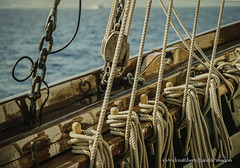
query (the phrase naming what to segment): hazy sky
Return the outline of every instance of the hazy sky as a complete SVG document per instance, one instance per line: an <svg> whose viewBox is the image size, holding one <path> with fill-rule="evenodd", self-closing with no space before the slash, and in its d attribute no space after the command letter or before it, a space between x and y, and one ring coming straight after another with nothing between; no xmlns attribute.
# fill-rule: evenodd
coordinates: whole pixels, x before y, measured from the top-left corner
<svg viewBox="0 0 240 168"><path fill-rule="evenodd" d="M0 0L0 8L48 8L52 6L53 0ZM82 0L82 4L83 8L93 8L97 6L98 5L102 5L105 7L110 7L112 3L113 0ZM78 0L61 0L60 8L73 8L78 6ZM196 0L175 0L174 3L177 6L195 6ZM202 0L201 6L215 6L220 4L220 0ZM240 6L240 0L226 0L226 5L229 6ZM146 6L147 0L137 0L137 7L142 7ZM160 6L158 0L153 0L153 6L157 6L156 7Z"/></svg>

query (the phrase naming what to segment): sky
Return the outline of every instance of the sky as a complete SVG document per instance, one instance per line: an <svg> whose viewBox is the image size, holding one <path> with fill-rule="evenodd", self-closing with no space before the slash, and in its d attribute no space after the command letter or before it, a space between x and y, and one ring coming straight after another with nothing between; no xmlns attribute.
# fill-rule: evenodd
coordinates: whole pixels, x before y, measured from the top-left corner
<svg viewBox="0 0 240 168"><path fill-rule="evenodd" d="M0 0L0 8L48 8L52 6L54 0ZM95 8L99 5L101 5L105 7L110 7L112 3L113 0L82 0L82 4L83 8L88 9ZM78 0L61 0L60 6L58 7L63 8L76 8L78 3ZM195 6L196 0L175 0L174 3L175 6ZM220 0L202 0L201 5L204 6L217 6L220 4ZM240 0L226 0L226 5L229 6L240 6ZM145 7L147 2L147 0L137 0L136 6L139 7ZM153 0L153 6L159 7L159 1L157 0Z"/></svg>

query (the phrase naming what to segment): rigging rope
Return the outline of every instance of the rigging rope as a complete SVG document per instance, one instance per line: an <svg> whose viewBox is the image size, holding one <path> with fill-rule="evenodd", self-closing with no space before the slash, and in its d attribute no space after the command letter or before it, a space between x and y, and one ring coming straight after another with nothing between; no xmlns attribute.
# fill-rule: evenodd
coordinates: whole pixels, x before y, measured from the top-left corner
<svg viewBox="0 0 240 168"><path fill-rule="evenodd" d="M194 20L193 28L193 32L192 34L190 47L188 63L186 76L185 85L184 93L183 98L182 113L181 120L185 119L184 118L185 108L186 110L187 93L189 92L188 89L190 78L191 70L192 66L193 56L195 40L197 26L199 13L200 4L201 0L197 0L195 15Z"/></svg>
<svg viewBox="0 0 240 168"><path fill-rule="evenodd" d="M196 6L194 21L190 47L189 57L186 78L185 85L181 86L165 88L164 93L169 103L173 102L173 104L182 106L182 114L179 126L178 127L179 129L184 127L186 124L187 132L184 148L183 151L183 155L186 157L190 152L193 159L201 160L213 158L212 149L208 132L206 124L200 108L199 102L197 96L197 92L195 88L190 84L190 78L194 48L195 38L197 26L200 3L200 0L198 0ZM214 166L214 163L205 162L201 162L197 161L198 162L193 162L194 167L209 167ZM180 93L181 89L185 89L183 93ZM176 96L178 98L176 101Z"/></svg>
<svg viewBox="0 0 240 168"><path fill-rule="evenodd" d="M148 167L147 153L146 150L142 133L141 126L139 122L137 114L133 111L133 110L135 99L136 92L138 83L138 79L141 67L142 58L144 45L147 29L149 19L150 11L152 0L148 0L148 1L143 29L141 41L140 45L138 58L137 62L135 75L134 82L132 90L132 94L128 111L120 112L119 111L119 115L109 115L107 121L110 125L110 132L115 135L119 135L125 137L125 149L123 153L125 154L124 159L123 157L124 160L129 153L130 156L130 163L131 167ZM129 12L127 27L125 31L125 35L129 36L129 32L132 18L135 5L135 0L131 1L131 8ZM135 137L136 133L139 136ZM135 147L137 145L139 148ZM120 127L122 128L117 128Z"/></svg>
<svg viewBox="0 0 240 168"><path fill-rule="evenodd" d="M219 157L228 159L230 158L231 146L231 142L225 125L223 119L222 115L221 100L218 88L219 88L220 84L220 81L218 77L214 74L212 74L212 78L210 82L209 93L210 105L209 103L207 109L211 109L211 115L213 127L214 137L215 146L218 151L219 149ZM192 81L194 81L193 85L197 87L198 88L197 90L198 94L203 95L204 97L205 93L206 84L207 83L202 81L207 81L209 74L205 73L192 78Z"/></svg>
<svg viewBox="0 0 240 168"><path fill-rule="evenodd" d="M173 4L173 0L170 0L168 11L167 18L165 26L165 31L163 43L161 59L160 64L158 76L157 87L155 96L155 100L153 114L153 128L154 132L152 137L151 140L155 139L156 137L157 132L156 129L156 117L158 105L161 89L162 82L163 76L164 67L165 63L166 50L167 46L168 36L170 24L171 15L172 11Z"/></svg>
<svg viewBox="0 0 240 168"><path fill-rule="evenodd" d="M214 167L214 163L213 162L209 163L205 162L199 162L199 160L208 159L212 159L213 157L209 134L208 131L207 126L199 105L199 101L197 95L197 90L191 85L188 86L188 91L186 105L186 109L185 111L186 115L185 119L186 123L187 133L185 143L183 150L183 154L186 158L190 151L192 158L197 160L197 162L192 162L194 163L194 167ZM180 86L170 87L164 89L164 93L163 94L166 98L168 103L182 107L183 97L183 91L185 88L184 84Z"/></svg>
<svg viewBox="0 0 240 168"><path fill-rule="evenodd" d="M161 157L165 158L170 157L168 158L172 158L174 157L173 144L173 138L172 140L173 134L173 122L170 114L169 113L167 108L163 103L159 102L160 93L161 89L163 74L165 60L166 52L168 37L170 23L171 15L173 4L173 0L171 0L169 4L168 12L166 21L164 38L161 59L158 76L157 87L155 96L155 100L150 110L152 112L152 116L147 116L147 118L151 120L153 125L153 134L151 138L149 138L150 144L152 144L156 142L157 139L157 148L158 150L156 159L158 162L158 167L165 167L167 163L162 163L162 161ZM146 104L140 104L140 107L144 108L148 108L150 106ZM174 167L176 167L175 166L174 162L173 164L169 163L169 166ZM165 119L163 119L163 114L165 117ZM148 101L144 102L148 104Z"/></svg>
<svg viewBox="0 0 240 168"><path fill-rule="evenodd" d="M174 159L173 138L173 122L171 114L169 113L167 108L165 104L159 101L158 104L158 109L156 122L157 128L157 139L153 141L157 141L157 150L156 159L158 164L156 165L159 167L175 167L175 163L173 162L162 162L163 160ZM148 121L152 122L153 121L153 117L152 113L154 108L154 101L149 101L147 95L143 94L140 98L141 100L139 104L140 110L140 120L143 121ZM152 151L151 155L152 154L154 154L153 148Z"/></svg>
<svg viewBox="0 0 240 168"><path fill-rule="evenodd" d="M219 15L217 26L212 54L210 65L207 82L206 84L204 100L204 107L207 106L207 102L209 101L209 97L210 97L211 109L211 113L213 124L215 140L215 145L217 149L219 149L221 144L221 148L220 151L222 154L221 156L224 158L230 158L231 144L228 132L223 120L222 115L221 101L219 96L220 95L216 93L216 89L220 84L220 82L213 79L213 70L215 59L216 52L217 50L217 46L219 38L221 23L223 12L225 1L226 0L222 0Z"/></svg>
<svg viewBox="0 0 240 168"><path fill-rule="evenodd" d="M112 6L110 13L108 22L105 35L104 38L104 40L108 40L106 39L110 36L114 22L114 19L116 15L116 12L118 4L118 0L114 0Z"/></svg>
<svg viewBox="0 0 240 168"><path fill-rule="evenodd" d="M220 9L218 21L217 25L217 29L216 30L214 42L212 54L211 61L210 60L209 74L206 87L205 93L204 106L206 106L208 99L208 95L209 91L210 81L212 77L213 70L215 58L216 53L217 49L217 46L219 38L220 31L222 18L223 12L225 1L226 0L222 0Z"/></svg>
<svg viewBox="0 0 240 168"><path fill-rule="evenodd" d="M81 130L81 127L79 123L77 122L76 122L72 124L73 130L69 135L71 138L68 142L69 145L72 145L72 153L77 154L81 154L85 155L89 157L91 156L92 144L93 143L96 132L97 131L91 130ZM108 145L104 140L102 136L100 136L100 140L98 141L97 156L96 162L94 163L94 167L104 168L103 167L109 168L110 167L114 167L113 160L113 158L112 157L108 157L112 155L110 149ZM76 127L80 127L80 131L79 128Z"/></svg>
<svg viewBox="0 0 240 168"><path fill-rule="evenodd" d="M104 98L103 103L100 114L97 128L97 132L94 139L93 146L91 153L90 160L90 168L92 168L95 161L97 148L97 145L99 141L103 124L108 104L112 86L118 61L118 58L120 53L120 49L122 44L127 18L129 12L130 4L131 0L127 0L126 6L122 23L122 28L121 26L120 33L118 39L116 48L113 60L111 69L110 76L109 75L107 86Z"/></svg>
<svg viewBox="0 0 240 168"><path fill-rule="evenodd" d="M128 144L129 134L130 122L131 114L133 110L136 94L138 82L138 80L141 69L142 58L144 46L147 30L149 20L150 12L151 8L152 0L148 0L145 17L141 39L139 50L139 51L136 68L135 74L134 81L132 89L131 97L129 105L129 111L127 119L126 128L125 145L125 153L128 148L126 145Z"/></svg>
<svg viewBox="0 0 240 168"><path fill-rule="evenodd" d="M214 72L218 75L220 79L224 81L224 82L227 86L230 92L230 95L232 95L234 89L230 82L224 78L222 74L214 67L213 68ZM188 44L182 36L176 27L173 21L171 19L171 24L176 33L183 43L185 47L189 50L190 50L190 46ZM183 23L174 7L173 8L173 12L181 26L191 41L191 36L187 29ZM208 63L210 63L210 61L206 55L195 41L194 45L201 55L205 60ZM194 58L198 60L205 68L209 70L209 68L194 52L193 54ZM162 0L160 0L160 3L165 14L167 15L167 13L166 8Z"/></svg>
<svg viewBox="0 0 240 168"><path fill-rule="evenodd" d="M132 112L130 121L129 132L129 138L127 146L128 145L129 145L128 149L128 153L126 154L122 160L126 160L126 158L129 154L130 158L130 167L134 167L139 168L144 167L148 167L148 162L147 153L144 142L144 138L142 132L141 126L139 121L138 116L135 112ZM112 109L111 107L111 113L108 117L107 123L110 124L110 133L111 133L118 136L126 137L126 130L125 132L126 122L128 117L129 111L121 111L120 113L117 107L113 107Z"/></svg>

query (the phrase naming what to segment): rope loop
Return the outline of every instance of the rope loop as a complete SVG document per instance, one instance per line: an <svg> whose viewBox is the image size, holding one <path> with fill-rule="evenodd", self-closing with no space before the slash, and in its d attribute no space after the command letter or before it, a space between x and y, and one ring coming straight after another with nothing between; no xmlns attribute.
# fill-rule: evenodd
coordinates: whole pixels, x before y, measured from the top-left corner
<svg viewBox="0 0 240 168"><path fill-rule="evenodd" d="M158 104L156 116L156 125L153 124L153 127L155 127L156 132L154 132L152 137L147 140L148 143L150 147L151 155L155 155L154 145L152 144L157 143L157 152L156 154L159 168L160 167L175 167L175 164L171 162L165 163L167 162L162 162L162 160L169 159L174 159L173 140L173 120L171 114L169 113L167 108L165 104L159 101ZM143 94L140 98L141 102L139 103L140 111L140 121L154 122L153 121L153 117L154 105L155 101L149 101L147 95Z"/></svg>
<svg viewBox="0 0 240 168"><path fill-rule="evenodd" d="M148 161L147 154L144 142L144 138L142 132L140 123L138 117L138 115L133 110L130 121L129 139L128 144L124 144L128 146L128 150L127 153L124 153L124 158L120 161L125 161L125 165L127 163L127 159L129 156L130 162L130 166L133 167L148 167ZM111 114L108 115L108 118L106 122L110 125L110 133L117 136L125 137L125 129L129 112L130 111L124 111L118 112L118 108L114 107L112 108L111 109Z"/></svg>
<svg viewBox="0 0 240 168"><path fill-rule="evenodd" d="M69 136L72 138L68 141L68 145L72 145L72 153L76 154L80 154L85 155L89 157L91 157L92 150L94 139L96 132L97 131L91 130L82 130L78 133L74 133L74 131L70 132ZM111 158L111 153L110 149L108 145L104 140L102 136L101 137L100 135L99 140L97 145L98 147L96 159L93 164L95 168L96 167L103 167L107 168L110 167L114 167L113 160L112 156Z"/></svg>

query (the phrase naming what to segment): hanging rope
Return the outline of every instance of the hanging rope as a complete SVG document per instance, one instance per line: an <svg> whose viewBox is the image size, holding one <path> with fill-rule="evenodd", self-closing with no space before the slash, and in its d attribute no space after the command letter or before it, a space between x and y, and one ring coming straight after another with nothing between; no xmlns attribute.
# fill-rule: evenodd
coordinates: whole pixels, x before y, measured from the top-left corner
<svg viewBox="0 0 240 168"><path fill-rule="evenodd" d="M134 11L136 2L136 0L132 0L131 3L131 5L128 18L125 31L125 34L128 38L129 34L131 25Z"/></svg>
<svg viewBox="0 0 240 168"><path fill-rule="evenodd" d="M116 15L116 12L118 4L118 0L113 0L112 8L111 9L108 22L105 35L104 38L104 40L108 40L106 39L110 36L114 22L114 19Z"/></svg>
<svg viewBox="0 0 240 168"><path fill-rule="evenodd" d="M109 100L110 95L114 77L118 61L118 58L120 53L120 49L122 44L124 34L125 24L126 26L127 17L129 12L130 2L132 1L128 0L127 1L126 6L122 23L122 27L120 30L119 38L118 39L116 48L112 64L111 69L110 75L108 79L107 87L106 89L102 107L101 110L99 118L99 120L97 128L97 132L95 135L92 151L91 149L90 166L90 168L92 168L95 161L97 148L97 145L100 139L101 132L105 116L107 107Z"/></svg>
<svg viewBox="0 0 240 168"><path fill-rule="evenodd" d="M193 159L197 159L198 161L196 162L192 162L194 163L194 167L214 167L214 163L199 162L199 160L208 159L209 159L213 158L212 149L210 141L210 139L207 127L202 113L199 105L199 101L197 96L197 92L195 88L191 85L189 85L188 88L187 98L186 105L186 109L185 111L186 115L185 119L187 131L186 139L185 144L183 150L183 154L185 158L189 153L190 152ZM163 94L169 104L178 105L176 106L182 107L183 97L183 90L184 90L186 86L182 85L181 86L171 87L165 88Z"/></svg>
<svg viewBox="0 0 240 168"><path fill-rule="evenodd" d="M151 140L155 139L156 137L156 116L158 104L161 90L162 81L163 77L163 73L165 62L166 51L168 38L169 29L170 25L170 21L171 15L173 4L173 0L170 0L167 17L164 37L162 52L160 65L159 70L158 76L157 87L155 97L154 109L153 114L153 128L154 132L152 137Z"/></svg>
<svg viewBox="0 0 240 168"><path fill-rule="evenodd" d="M223 76L214 66L213 68L214 72L218 75L221 80L226 84L230 92L230 95L232 95L234 89L230 82L226 79ZM176 33L181 40L185 47L190 51L190 47L183 37L181 35L177 28L172 20L171 19L171 24ZM183 23L174 7L173 8L173 12L181 26L187 35L190 40L191 40L191 36L187 29ZM195 41L194 45L201 55L205 60L208 63L210 63L210 61L206 55ZM194 52L193 54L194 58L198 60L205 68L209 70L209 68L206 63L204 63ZM165 6L162 0L160 0L160 3L165 14L167 15L167 11Z"/></svg>
<svg viewBox="0 0 240 168"><path fill-rule="evenodd" d="M221 99L220 96L218 89L220 85L220 81L218 77L214 74L212 74L212 78L210 83L209 94L210 104L209 102L207 107L205 108L209 109L204 112L206 113L211 107L211 114L213 127L214 137L215 146L218 151L219 151L219 156L217 157L229 159L231 150L232 149L230 139L226 128L222 117ZM204 96L205 94L206 82L208 78L209 74L205 73L192 78L191 79L195 82L191 85L193 85L198 88L198 94Z"/></svg>
<svg viewBox="0 0 240 168"><path fill-rule="evenodd" d="M214 131L215 143L216 148L220 150L221 156L223 158L230 158L231 144L227 130L222 117L222 112L220 96L216 92L217 87L220 85L220 81L217 80L213 78L213 68L211 67L214 67L215 57L217 49L217 45L219 37L221 24L222 17L224 6L225 0L222 0L221 6L220 9L218 22L215 37L214 43L210 65L206 86L204 100L204 107L206 107L210 96L211 109L211 113L213 124Z"/></svg>
<svg viewBox="0 0 240 168"><path fill-rule="evenodd" d="M159 71L157 86L157 88L155 98L154 105L150 106L151 108L150 110L143 110L148 112L152 112L152 116L148 116L150 115L148 113L145 117L153 123L153 135L149 140L151 145L152 144L156 142L157 139L157 148L158 150L156 159L158 162L158 167L165 167L167 162L163 163L162 162L162 158L160 157L167 158L174 158L173 147L172 139L173 135L173 124L171 116L168 112L167 108L163 103L159 102L163 74L166 52L168 36L171 14L173 4L172 0L169 5L167 18L166 23L164 38L163 45L161 60ZM148 108L149 106L148 104L139 104L141 108ZM169 163L170 166L173 167L175 166L173 162L173 164ZM145 120L143 116L141 115L141 119ZM163 114L165 117L165 119L163 119ZM148 103L148 101L144 102Z"/></svg>
<svg viewBox="0 0 240 168"><path fill-rule="evenodd" d="M188 63L186 76L185 85L184 93L183 98L182 113L181 120L184 120L185 109L186 107L187 95L188 89L190 78L191 70L192 66L193 56L195 40L197 26L199 13L200 3L202 1L198 0L197 1L195 14L193 27L193 31L191 39L190 49ZM183 124L185 123L183 122L182 122Z"/></svg>
<svg viewBox="0 0 240 168"><path fill-rule="evenodd" d="M137 62L135 75L134 82L132 90L132 94L129 107L129 111L120 112L119 115L109 115L107 121L110 125L111 134L123 136L125 137L125 149L123 153L126 154L124 158L126 158L126 155L130 155L130 163L131 167L148 167L147 153L146 152L144 141L140 124L138 118L136 114L133 110L136 92L138 83L138 79L141 67L142 58L144 45L147 29L149 19L150 11L152 0L149 0L147 6L145 18L142 35L139 51L138 59ZM125 33L128 37L129 32L134 9L135 5L135 0L131 2L131 9L129 13L128 21L127 25L128 25L125 31ZM138 150L135 145L139 146L139 150ZM130 146L135 146L134 149ZM137 138L135 137L137 132Z"/></svg>
<svg viewBox="0 0 240 168"><path fill-rule="evenodd" d="M170 113L169 113L167 108L165 104L159 101L158 104L158 109L156 122L157 128L157 138L155 141L157 140L157 152L156 156L157 164L158 167L175 167L175 163L173 162L162 162L162 160L174 159L173 138L173 121ZM140 111L140 120L143 121L148 121L152 122L153 121L153 117L152 113L154 108L154 101L149 101L147 95L143 94L140 98L141 102L139 103ZM150 154L154 155L154 153L153 146L149 146L153 149L149 149L153 152Z"/></svg>
<svg viewBox="0 0 240 168"><path fill-rule="evenodd" d="M167 99L167 102L177 105L182 107L182 114L180 122L178 128L183 128L186 124L187 132L186 139L183 151L183 155L186 157L190 151L193 159L197 159L199 160L213 158L212 149L208 132L206 124L201 111L197 95L197 91L193 86L189 85L190 81L190 76L192 64L193 54L197 24L198 20L198 16L200 4L200 0L197 0L196 8L194 20L193 31L191 40L189 57L186 77L186 81L184 86L170 87L164 89L164 94ZM194 167L209 167L214 166L214 163L205 162L201 162L197 161L198 162L193 162ZM183 88L184 92L185 93L181 93Z"/></svg>
<svg viewBox="0 0 240 168"><path fill-rule="evenodd" d="M223 12L225 1L226 0L222 0L220 9L218 21L217 25L217 29L216 30L214 43L213 48L212 55L210 63L209 72L209 76L208 78L205 92L204 107L206 106L208 99L208 95L209 91L210 81L212 77L213 69L214 65L215 57L216 54L218 41L220 32L221 24L221 23Z"/></svg>
<svg viewBox="0 0 240 168"><path fill-rule="evenodd" d="M141 39L139 51L136 68L134 80L131 96L130 102L129 105L129 111L127 119L126 128L125 145L125 152L127 151L128 147L129 132L130 126L130 120L134 105L136 94L138 82L138 80L141 69L142 58L144 46L147 29L148 24L149 20L150 12L151 8L152 0L148 0L147 6L144 23L143 28L142 36Z"/></svg>
<svg viewBox="0 0 240 168"><path fill-rule="evenodd" d="M128 148L128 152L127 157L129 154L130 162L130 167L142 168L143 167L148 167L148 161L147 154L144 142L144 138L142 132L141 126L139 122L138 115L134 112L132 112L130 122L129 139L128 143L129 147ZM118 108L117 107L113 107L112 109L111 107L111 113L108 117L107 123L110 124L110 132L111 134L119 136L126 137L125 132L126 123L129 112L130 111L125 111L119 112ZM125 158L126 156L124 157L125 163L127 162Z"/></svg>

